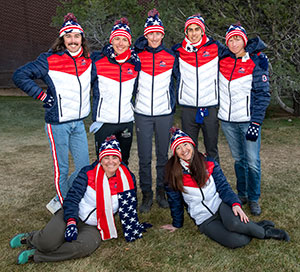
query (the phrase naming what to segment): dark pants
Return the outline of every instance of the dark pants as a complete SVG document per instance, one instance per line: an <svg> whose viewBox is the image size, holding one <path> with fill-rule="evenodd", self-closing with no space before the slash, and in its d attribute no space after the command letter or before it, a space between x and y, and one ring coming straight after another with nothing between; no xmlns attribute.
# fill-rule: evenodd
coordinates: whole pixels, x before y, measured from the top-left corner
<svg viewBox="0 0 300 272"><path fill-rule="evenodd" d="M139 173L140 187L143 192L148 192L152 191L152 172L151 168L152 156L152 143L153 133L155 133L155 140L156 162L156 190L164 190L164 168L166 163L168 159L168 153L170 134L170 129L173 123L173 114L165 116L156 116L154 117L135 114L136 131L139 161Z"/></svg>
<svg viewBox="0 0 300 272"><path fill-rule="evenodd" d="M27 244L31 247L37 248L34 254L34 262L48 262L61 261L69 259L84 257L89 255L95 251L99 247L101 240L100 232L95 226L91 226L86 224L81 221L77 224L78 230L78 235L77 240L70 242L65 242L64 236L66 224L63 218L63 209L57 212L43 229L32 233L27 240Z"/></svg>
<svg viewBox="0 0 300 272"><path fill-rule="evenodd" d="M198 136L200 128L201 128L204 140L204 145L208 156L214 158L219 163L218 146L217 148L218 140L219 122L217 116L217 107L208 107L208 116L204 117L204 121L203 124L196 123L196 118L197 108L182 107L182 113L181 118L182 126L182 130L186 133L192 138L198 148Z"/></svg>
<svg viewBox="0 0 300 272"><path fill-rule="evenodd" d="M130 155L130 151L132 143L133 135L133 122L129 122L127 123L114 124L108 123L104 123L102 127L95 133L95 144L97 159L99 154L99 149L106 138L112 135L115 135L120 144L121 151L122 155L122 160L127 166Z"/></svg>
<svg viewBox="0 0 300 272"><path fill-rule="evenodd" d="M199 230L213 240L226 247L232 248L236 248L241 247L246 245L250 242L253 237L260 239L264 239L265 235L265 231L264 228L251 221L247 223L241 222L240 217L234 215L231 207L226 204L222 202L216 215L208 219L203 223L199 226Z"/></svg>

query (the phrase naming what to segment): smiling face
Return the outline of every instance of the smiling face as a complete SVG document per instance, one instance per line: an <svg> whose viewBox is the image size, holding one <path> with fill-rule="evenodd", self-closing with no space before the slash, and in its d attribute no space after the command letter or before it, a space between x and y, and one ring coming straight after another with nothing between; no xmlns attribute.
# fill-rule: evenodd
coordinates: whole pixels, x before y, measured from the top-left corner
<svg viewBox="0 0 300 272"><path fill-rule="evenodd" d="M161 45L162 41L162 40L164 36L161 32L152 32L150 33L145 36L148 41L148 45L153 48L156 48Z"/></svg>
<svg viewBox="0 0 300 272"><path fill-rule="evenodd" d="M63 36L64 42L65 45L67 50L72 53L73 53L77 52L80 48L82 44L82 35L80 33L72 32L70 33L68 33Z"/></svg>
<svg viewBox="0 0 300 272"><path fill-rule="evenodd" d="M243 38L240 36L232 36L228 41L228 47L231 52L237 56L235 57L242 57L244 56L246 52L244 48L245 46L245 44Z"/></svg>
<svg viewBox="0 0 300 272"><path fill-rule="evenodd" d="M199 25L195 24L191 24L187 27L186 32L186 33L188 40L192 43L197 43L201 40L203 35L204 35L202 28Z"/></svg>
<svg viewBox="0 0 300 272"><path fill-rule="evenodd" d="M115 174L121 163L120 160L118 156L108 155L109 156L104 156L101 161L101 164L106 175L109 178L113 176Z"/></svg>
<svg viewBox="0 0 300 272"><path fill-rule="evenodd" d="M182 143L177 146L175 151L178 157L183 160L190 162L193 157L194 152L194 148L192 144L187 142L183 142L185 143Z"/></svg>
<svg viewBox="0 0 300 272"><path fill-rule="evenodd" d="M117 55L119 55L123 53L129 48L130 44L127 38L123 36L115 36L111 42L112 45L115 53Z"/></svg>

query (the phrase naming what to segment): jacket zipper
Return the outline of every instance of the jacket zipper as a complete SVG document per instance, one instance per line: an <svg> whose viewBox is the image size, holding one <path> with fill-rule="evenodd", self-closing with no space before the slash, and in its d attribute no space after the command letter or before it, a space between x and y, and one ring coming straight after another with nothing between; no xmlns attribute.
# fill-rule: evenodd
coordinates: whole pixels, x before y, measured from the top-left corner
<svg viewBox="0 0 300 272"><path fill-rule="evenodd" d="M155 65L155 56L153 51L152 55L153 53L153 64L152 79L152 83L151 98L151 116L153 116L153 105L154 107L153 99L154 85L154 81Z"/></svg>
<svg viewBox="0 0 300 272"><path fill-rule="evenodd" d="M214 214L204 202L205 198L204 194L201 188L198 189L200 190L202 197L202 201L201 202L204 207L213 215L214 215Z"/></svg>
<svg viewBox="0 0 300 272"><path fill-rule="evenodd" d="M195 52L196 56L196 107L198 107L198 101L199 93L198 95L199 84L198 79L199 81L198 76L198 60L197 51Z"/></svg>
<svg viewBox="0 0 300 272"><path fill-rule="evenodd" d="M118 119L118 123L120 123L121 113L121 100L122 84L122 68L120 64L119 63L120 71L120 83L119 98L119 106Z"/></svg>
<svg viewBox="0 0 300 272"><path fill-rule="evenodd" d="M249 107L248 109L249 101L249 97L247 94L246 104L247 114L247 118L249 115Z"/></svg>
<svg viewBox="0 0 300 272"><path fill-rule="evenodd" d="M168 111L170 108L170 96L168 91L166 91L168 104Z"/></svg>
<svg viewBox="0 0 300 272"><path fill-rule="evenodd" d="M78 74L77 64L75 59L72 57L73 60L75 65L76 73L77 78L79 83L80 89L80 99L79 114L79 119L81 116L82 100L82 88L80 80Z"/></svg>

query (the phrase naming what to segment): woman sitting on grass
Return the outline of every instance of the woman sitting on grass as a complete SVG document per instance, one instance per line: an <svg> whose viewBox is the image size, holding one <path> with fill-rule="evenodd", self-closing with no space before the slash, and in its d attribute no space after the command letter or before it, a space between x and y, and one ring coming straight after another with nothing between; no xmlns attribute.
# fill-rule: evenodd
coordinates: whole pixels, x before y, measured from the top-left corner
<svg viewBox="0 0 300 272"><path fill-rule="evenodd" d="M126 241L130 242L142 237L142 232L152 225L145 223L139 223L136 210L136 204L137 202L134 176L125 165L121 162L122 158L119 143L113 135L104 141L100 148L99 159L92 164L83 168L76 178L63 203L63 209L59 210L42 230L29 233L22 233L13 237L10 242L10 247L15 248L25 245L30 248L19 253L17 260L18 265L26 263L31 259L35 262L42 262L59 261L88 256L99 247L101 239L105 240L113 238L117 238L117 232L114 221L114 214L118 212Z"/></svg>
<svg viewBox="0 0 300 272"><path fill-rule="evenodd" d="M171 147L173 155L168 161L166 165L166 172L165 177L167 182L166 189L169 204L173 221L172 225L170 224L161 227L172 232L183 226L184 212L184 203L187 207L188 213L195 222L201 232L222 245L226 247L233 248L241 247L247 245L253 237L260 239L267 239L271 238L281 240L289 241L289 235L283 230L274 228L274 223L268 220L264 220L256 223L250 220L241 208L240 200L231 188L217 162L212 159L206 157L195 149L195 144L189 136L179 129L172 128Z"/></svg>

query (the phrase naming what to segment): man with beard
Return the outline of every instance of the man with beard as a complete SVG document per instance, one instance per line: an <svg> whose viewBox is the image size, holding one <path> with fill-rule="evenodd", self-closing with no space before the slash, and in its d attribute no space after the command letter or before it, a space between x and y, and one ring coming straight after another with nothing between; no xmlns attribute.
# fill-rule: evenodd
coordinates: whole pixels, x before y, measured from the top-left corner
<svg viewBox="0 0 300 272"><path fill-rule="evenodd" d="M83 119L87 117L90 111L90 89L92 62L89 56L89 51L82 27L78 23L76 18L73 14L69 13L64 17L64 22L59 32L59 36L48 53L43 53L34 61L26 64L15 71L13 78L14 84L35 99L41 100L44 104L45 112L45 128L49 141L53 159L54 167L54 178L57 195L48 203L47 207L50 212L54 213L59 210L68 191L81 168L89 164L89 158L87 138ZM72 155L75 166L75 170L68 178L69 166L69 151ZM46 92L39 85L35 83L34 79L41 79L47 86Z"/></svg>

